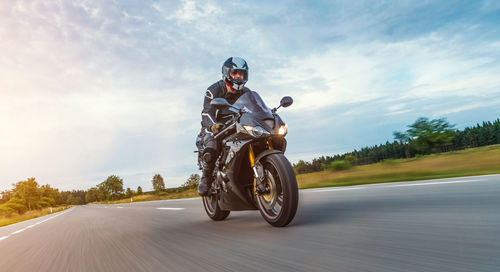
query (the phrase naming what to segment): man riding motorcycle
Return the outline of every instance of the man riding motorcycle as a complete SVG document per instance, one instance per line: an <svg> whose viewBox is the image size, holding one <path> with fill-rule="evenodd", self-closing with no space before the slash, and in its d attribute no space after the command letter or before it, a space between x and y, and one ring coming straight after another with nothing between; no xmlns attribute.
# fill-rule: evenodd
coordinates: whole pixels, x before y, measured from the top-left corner
<svg viewBox="0 0 500 272"><path fill-rule="evenodd" d="M244 59L237 57L230 57L224 63L222 67L222 79L208 87L206 91L201 115L202 119L201 123L202 127L197 139L201 139L201 142L197 142L197 145L202 144L204 148L202 156L203 160L203 171L198 190L199 195L204 196L208 194L213 180L213 174L215 163L220 152L220 143L214 139L214 134L216 134L223 128L223 124L218 122L215 117L216 111L210 104L211 100L215 98L224 98L232 105L241 95L250 90L244 86L248 79L248 65Z"/></svg>

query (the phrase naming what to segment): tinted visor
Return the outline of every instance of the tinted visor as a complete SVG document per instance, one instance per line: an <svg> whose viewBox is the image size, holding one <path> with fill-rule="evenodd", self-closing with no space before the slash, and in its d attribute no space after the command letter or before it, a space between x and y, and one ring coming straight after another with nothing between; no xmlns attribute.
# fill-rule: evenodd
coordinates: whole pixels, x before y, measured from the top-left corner
<svg viewBox="0 0 500 272"><path fill-rule="evenodd" d="M232 80L237 81L241 81L239 80L246 82L248 79L248 71L244 69L230 69L229 74Z"/></svg>

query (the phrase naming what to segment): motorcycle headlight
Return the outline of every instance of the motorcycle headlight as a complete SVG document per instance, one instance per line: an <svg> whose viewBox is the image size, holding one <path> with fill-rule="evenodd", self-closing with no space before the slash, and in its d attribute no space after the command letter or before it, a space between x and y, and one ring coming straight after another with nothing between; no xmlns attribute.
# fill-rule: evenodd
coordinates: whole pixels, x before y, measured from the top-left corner
<svg viewBox="0 0 500 272"><path fill-rule="evenodd" d="M278 134L281 135L285 135L287 132L287 125L284 125L280 126L280 127L278 131Z"/></svg>
<svg viewBox="0 0 500 272"><path fill-rule="evenodd" d="M253 126L244 126L244 127L251 135L255 137L259 137L263 135L265 133L267 133L268 132L261 127L259 126L251 127Z"/></svg>

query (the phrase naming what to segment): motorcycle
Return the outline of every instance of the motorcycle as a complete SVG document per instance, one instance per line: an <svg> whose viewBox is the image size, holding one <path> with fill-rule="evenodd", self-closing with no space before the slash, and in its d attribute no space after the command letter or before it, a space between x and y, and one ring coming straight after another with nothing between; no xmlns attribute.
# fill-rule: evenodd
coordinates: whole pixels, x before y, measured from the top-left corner
<svg viewBox="0 0 500 272"><path fill-rule="evenodd" d="M287 143L285 139L287 132L287 126L276 112L281 107L288 107L293 103L293 99L288 96L282 98L277 108L269 109L261 98L256 92L248 91L241 96L231 105L223 98L216 98L211 101L211 106L216 109L216 119L224 124L224 128L213 137L221 144L222 149L215 165L214 178L209 194L202 197L204 208L210 219L217 221L226 219L231 211L252 210L259 210L264 219L273 226L282 227L290 223L295 216L298 205L298 187L294 171L289 161L284 155ZM198 166L202 170L202 162L203 146L198 144Z"/></svg>

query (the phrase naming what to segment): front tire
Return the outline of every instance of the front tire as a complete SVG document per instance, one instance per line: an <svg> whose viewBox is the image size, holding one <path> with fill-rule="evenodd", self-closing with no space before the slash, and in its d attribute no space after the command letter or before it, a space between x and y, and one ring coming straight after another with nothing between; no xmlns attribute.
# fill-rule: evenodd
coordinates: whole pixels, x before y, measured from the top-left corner
<svg viewBox="0 0 500 272"><path fill-rule="evenodd" d="M261 214L266 221L273 226L278 227L282 227L288 225L295 216L298 205L298 188L295 174L291 165L287 158L282 154L271 154L263 159L263 163L265 177L264 184L268 192L257 196L257 202Z"/></svg>
<svg viewBox="0 0 500 272"><path fill-rule="evenodd" d="M209 217L210 218L215 221L221 221L227 218L231 211L227 210L222 210L218 204L217 197L218 199L218 194L209 194L211 195L201 197L203 201L204 207L206 212Z"/></svg>

